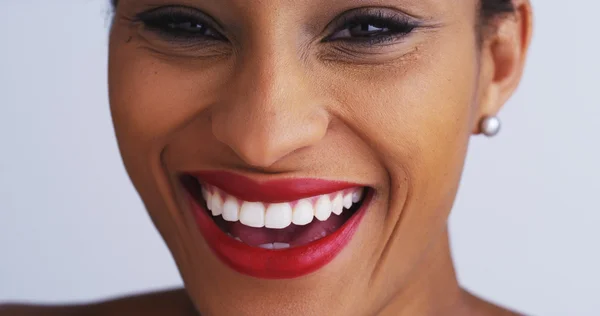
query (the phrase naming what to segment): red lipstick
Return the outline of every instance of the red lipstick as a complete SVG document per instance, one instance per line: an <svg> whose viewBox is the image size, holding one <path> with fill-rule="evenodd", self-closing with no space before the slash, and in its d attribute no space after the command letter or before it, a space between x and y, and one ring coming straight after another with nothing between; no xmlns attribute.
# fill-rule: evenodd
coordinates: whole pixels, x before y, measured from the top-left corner
<svg viewBox="0 0 600 316"><path fill-rule="evenodd" d="M202 183L213 185L232 195L249 202L258 202L273 203L288 202L305 198L362 186L354 183L335 181L331 181L319 179L280 179L260 182L241 175L222 171L203 171L190 174L195 177Z"/></svg>
<svg viewBox="0 0 600 316"><path fill-rule="evenodd" d="M259 248L250 246L229 236L217 225L203 203L199 203L197 195L192 193L188 194L188 199L200 231L213 253L223 262L231 268L243 274L258 278L269 279L286 279L300 277L313 272L323 267L334 259L347 245L356 232L373 196L372 190L367 190L366 195L359 208L344 224L331 234L311 243L301 246L276 250ZM193 173L200 183L206 183L217 187L228 193L246 201L257 201L269 203L288 202L313 196L331 193L344 189L362 187L360 184L316 179L282 179L260 182L240 175L219 171Z"/></svg>

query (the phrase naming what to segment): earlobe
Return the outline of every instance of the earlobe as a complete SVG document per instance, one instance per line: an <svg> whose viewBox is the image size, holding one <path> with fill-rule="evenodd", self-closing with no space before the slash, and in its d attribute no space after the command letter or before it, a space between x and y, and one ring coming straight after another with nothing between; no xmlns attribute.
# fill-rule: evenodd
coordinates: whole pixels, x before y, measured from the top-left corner
<svg viewBox="0 0 600 316"><path fill-rule="evenodd" d="M487 117L495 117L502 107L513 94L521 80L532 33L532 9L528 0L515 0L515 11L512 15L500 18L494 22L494 32L487 35L482 44L482 81L485 87L481 93L479 112L474 132L476 134L482 133L480 121L481 122Z"/></svg>
<svg viewBox="0 0 600 316"><path fill-rule="evenodd" d="M491 79L489 78L493 76L493 72L488 71L487 74L482 76L482 82L485 82L485 87L480 95L477 112L472 133L475 135L484 134L483 127L485 120L492 117L497 118L498 113L503 103L500 100L500 86Z"/></svg>

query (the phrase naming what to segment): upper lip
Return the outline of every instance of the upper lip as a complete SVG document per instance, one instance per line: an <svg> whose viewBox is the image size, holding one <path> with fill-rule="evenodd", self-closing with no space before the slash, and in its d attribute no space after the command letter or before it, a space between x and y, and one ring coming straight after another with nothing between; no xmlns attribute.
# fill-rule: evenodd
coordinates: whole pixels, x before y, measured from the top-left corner
<svg viewBox="0 0 600 316"><path fill-rule="evenodd" d="M200 183L214 186L240 199L250 202L254 202L277 203L288 202L310 197L331 193L352 188L363 187L359 184L341 181L335 181L312 178L286 178L263 181L258 181L248 177L239 174L226 171L199 171L197 172L187 173L196 178Z"/></svg>

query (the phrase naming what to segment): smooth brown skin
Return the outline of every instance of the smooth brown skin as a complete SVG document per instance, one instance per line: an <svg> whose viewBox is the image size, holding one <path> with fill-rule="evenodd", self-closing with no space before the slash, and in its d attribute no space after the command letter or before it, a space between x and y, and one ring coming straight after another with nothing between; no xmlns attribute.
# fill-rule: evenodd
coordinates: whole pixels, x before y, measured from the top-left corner
<svg viewBox="0 0 600 316"><path fill-rule="evenodd" d="M154 222L172 252L184 280L187 293L182 290L79 307L80 313L100 315L123 314L164 315L157 306L173 306L172 314L195 315L194 307L205 315L514 315L460 289L449 252L447 221L459 183L469 139L484 116L496 114L516 88L520 80L531 35L531 7L528 0L516 0L516 16L495 21L496 27L478 35L476 0L449 1L445 0L178 0L123 0L118 6L110 38L110 99L115 127L124 163ZM196 226L175 177L178 172L213 168L231 170L262 179L282 177L314 177L361 182L375 189L377 194L364 220L348 247L332 262L315 273L297 279L274 281L256 279L234 272L219 261L207 247ZM347 9L370 6L387 7L425 18L425 27L419 28L402 40L386 46L359 47L320 43L329 21ZM136 14L157 5L180 4L199 8L219 20L232 43L204 47L175 45L167 42L130 20ZM68 310L58 310L57 315L70 315Z"/></svg>

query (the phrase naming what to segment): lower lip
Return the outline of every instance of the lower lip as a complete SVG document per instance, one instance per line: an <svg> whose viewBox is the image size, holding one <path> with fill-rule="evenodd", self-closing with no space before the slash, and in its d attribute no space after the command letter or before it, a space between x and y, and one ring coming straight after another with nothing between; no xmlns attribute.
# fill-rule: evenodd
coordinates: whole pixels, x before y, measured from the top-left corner
<svg viewBox="0 0 600 316"><path fill-rule="evenodd" d="M357 229L372 199L372 190L368 190L368 193L360 209L335 232L323 238L304 246L278 250L270 250L253 247L230 237L220 229L212 219L205 208L198 203L193 197L188 194L188 198L201 233L212 251L227 265L239 273L258 278L267 279L289 279L303 276L320 269L330 262L347 246Z"/></svg>

